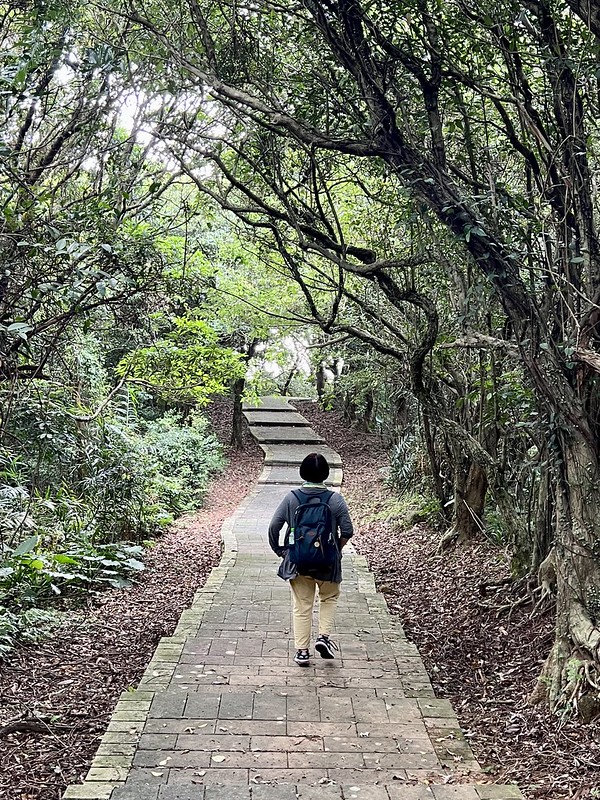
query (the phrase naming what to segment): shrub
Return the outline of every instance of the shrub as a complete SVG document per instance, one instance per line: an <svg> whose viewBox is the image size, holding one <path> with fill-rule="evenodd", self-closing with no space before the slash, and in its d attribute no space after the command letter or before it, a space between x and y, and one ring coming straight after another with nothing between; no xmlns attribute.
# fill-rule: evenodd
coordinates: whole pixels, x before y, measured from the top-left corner
<svg viewBox="0 0 600 800"><path fill-rule="evenodd" d="M11 609L31 607L64 594L92 590L106 587L125 588L132 585L131 576L145 568L140 559L143 554L143 546L124 543L96 545L86 541L71 542L62 552L49 552L43 548L43 544L39 536L34 535L12 550L5 548L0 563L0 602Z"/></svg>
<svg viewBox="0 0 600 800"><path fill-rule="evenodd" d="M201 506L211 474L223 467L222 449L202 416L190 415L185 419L171 412L159 419L140 423L136 416L90 421L61 439L63 450L32 441L30 449L44 455L44 479L34 470L32 456L20 460L0 450L0 658L17 641L47 629L45 616L38 616L40 606L60 607L108 587L128 588L143 568L144 543L182 512ZM50 479L54 462L56 480ZM65 431L70 423L63 418Z"/></svg>
<svg viewBox="0 0 600 800"><path fill-rule="evenodd" d="M215 436L208 431L209 425L208 421L200 415L189 416L183 426L175 414L170 413L157 420L147 423L144 437L144 441L155 466L153 474L150 493L170 512L176 514L199 507L203 502L211 475L223 468L224 460L221 446Z"/></svg>
<svg viewBox="0 0 600 800"><path fill-rule="evenodd" d="M24 641L32 643L37 643L53 633L62 623L62 615L58 612L32 608L19 613L13 613L0 604L0 661L6 656L18 641Z"/></svg>

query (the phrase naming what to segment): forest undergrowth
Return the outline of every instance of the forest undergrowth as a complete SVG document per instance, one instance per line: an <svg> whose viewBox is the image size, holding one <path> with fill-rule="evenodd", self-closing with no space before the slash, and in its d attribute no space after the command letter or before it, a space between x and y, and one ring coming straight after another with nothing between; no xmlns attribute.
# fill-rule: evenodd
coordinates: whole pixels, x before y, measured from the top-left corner
<svg viewBox="0 0 600 800"><path fill-rule="evenodd" d="M302 403L297 406L316 431L341 455L344 463L344 490L358 531L353 544L367 559L392 613L399 614L408 637L419 647L437 696L451 701L478 761L494 782L516 782L527 798L538 800L591 800L600 796L600 722L584 725L552 715L546 707L532 707L527 701L553 640L554 616L552 608L533 609L512 586L507 552L486 539L463 545L441 555L437 552L441 534L420 524L404 527L394 518L398 507L384 481L388 462L379 438L349 427L338 413L321 411L316 404ZM481 587L484 575L487 588Z"/></svg>

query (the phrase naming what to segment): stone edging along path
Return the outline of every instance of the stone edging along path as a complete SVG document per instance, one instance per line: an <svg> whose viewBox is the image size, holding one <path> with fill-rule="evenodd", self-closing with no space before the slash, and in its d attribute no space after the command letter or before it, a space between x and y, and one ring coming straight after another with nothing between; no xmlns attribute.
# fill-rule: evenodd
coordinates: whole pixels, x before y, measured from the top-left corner
<svg viewBox="0 0 600 800"><path fill-rule="evenodd" d="M137 690L122 694L84 784L70 786L62 796L67 800L319 800L515 800L522 797L516 785L482 785L483 777L448 701L436 699L416 646L407 641L398 619L390 615L365 561L349 547L344 556L344 583L333 635L341 650L335 660L313 659L309 668L295 666L288 586L276 576L277 560L268 547L266 532L271 515L284 494L298 482L297 467L306 454L318 448L332 464L331 486L342 484L341 461L286 400L264 397L259 405L244 409L252 431L265 453L264 470L255 489L223 526L224 555L189 609L183 612L174 635L161 640Z"/></svg>

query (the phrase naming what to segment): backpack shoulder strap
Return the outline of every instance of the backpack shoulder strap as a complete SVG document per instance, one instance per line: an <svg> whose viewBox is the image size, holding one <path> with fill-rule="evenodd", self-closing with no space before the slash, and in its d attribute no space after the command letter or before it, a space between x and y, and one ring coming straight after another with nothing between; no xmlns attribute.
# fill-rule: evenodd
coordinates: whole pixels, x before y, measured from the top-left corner
<svg viewBox="0 0 600 800"><path fill-rule="evenodd" d="M334 493L329 490L315 494L308 494L299 489L295 490L292 490L292 494L296 497L300 504L304 504L315 498L318 499L319 503L326 504L328 505L330 500Z"/></svg>

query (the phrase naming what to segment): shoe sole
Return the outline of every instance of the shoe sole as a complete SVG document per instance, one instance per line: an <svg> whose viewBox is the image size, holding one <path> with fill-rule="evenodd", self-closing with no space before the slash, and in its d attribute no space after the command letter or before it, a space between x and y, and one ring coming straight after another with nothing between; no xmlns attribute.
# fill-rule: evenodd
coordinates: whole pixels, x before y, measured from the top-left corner
<svg viewBox="0 0 600 800"><path fill-rule="evenodd" d="M315 645L315 650L319 653L322 658L327 659L334 659L335 657L330 651L324 643L322 644L318 642Z"/></svg>
<svg viewBox="0 0 600 800"><path fill-rule="evenodd" d="M295 663L300 666L302 667L306 667L309 666L309 660L302 660L302 661L294 659Z"/></svg>

